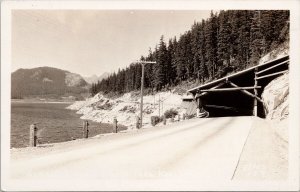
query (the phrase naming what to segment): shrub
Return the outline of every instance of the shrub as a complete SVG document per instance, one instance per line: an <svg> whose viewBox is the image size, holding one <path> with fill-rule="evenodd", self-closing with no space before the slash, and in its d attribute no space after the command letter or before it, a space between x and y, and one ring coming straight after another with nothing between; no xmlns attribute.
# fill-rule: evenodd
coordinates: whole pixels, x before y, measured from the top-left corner
<svg viewBox="0 0 300 192"><path fill-rule="evenodd" d="M185 118L187 119L191 119L197 116L195 115L197 114L193 114L189 115L186 115Z"/></svg>
<svg viewBox="0 0 300 192"><path fill-rule="evenodd" d="M105 103L105 104L97 106L97 109L102 110L111 110L112 108L112 104L108 102Z"/></svg>
<svg viewBox="0 0 300 192"><path fill-rule="evenodd" d="M164 119L158 116L151 116L151 125L154 126L163 120Z"/></svg>
<svg viewBox="0 0 300 192"><path fill-rule="evenodd" d="M124 106L123 108L119 110L119 111L131 113L135 113L136 112L136 108L132 106Z"/></svg>
<svg viewBox="0 0 300 192"><path fill-rule="evenodd" d="M170 109L166 111L165 110L164 116L167 118L171 118L177 115L178 115L178 111L172 108Z"/></svg>

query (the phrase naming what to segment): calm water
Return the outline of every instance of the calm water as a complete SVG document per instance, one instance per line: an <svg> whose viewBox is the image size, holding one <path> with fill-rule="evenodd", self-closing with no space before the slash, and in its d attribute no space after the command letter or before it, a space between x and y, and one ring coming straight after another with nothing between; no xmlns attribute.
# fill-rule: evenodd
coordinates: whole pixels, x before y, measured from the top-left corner
<svg viewBox="0 0 300 192"><path fill-rule="evenodd" d="M30 103L12 102L11 107L11 147L14 148L27 147L29 142L29 130L30 124L36 123L38 130L38 144L53 143L67 141L75 139L82 138L82 127L83 121L78 114L70 110L64 108L70 104L56 103ZM89 121L89 136L94 136L98 134L104 133L108 133L113 131L112 125L100 123L93 122ZM119 130L124 130L126 127L120 127Z"/></svg>

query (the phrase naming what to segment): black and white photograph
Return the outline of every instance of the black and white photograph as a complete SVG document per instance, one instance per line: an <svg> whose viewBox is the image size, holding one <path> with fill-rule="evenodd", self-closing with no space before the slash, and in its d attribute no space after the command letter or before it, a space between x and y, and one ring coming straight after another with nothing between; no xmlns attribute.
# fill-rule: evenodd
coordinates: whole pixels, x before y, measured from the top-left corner
<svg viewBox="0 0 300 192"><path fill-rule="evenodd" d="M201 191L299 191L299 120L300 67L299 62L300 2L295 0L279 1L257 1L253 0L237 1L161 1L149 0L145 1L1 1L1 190L6 191Z"/></svg>

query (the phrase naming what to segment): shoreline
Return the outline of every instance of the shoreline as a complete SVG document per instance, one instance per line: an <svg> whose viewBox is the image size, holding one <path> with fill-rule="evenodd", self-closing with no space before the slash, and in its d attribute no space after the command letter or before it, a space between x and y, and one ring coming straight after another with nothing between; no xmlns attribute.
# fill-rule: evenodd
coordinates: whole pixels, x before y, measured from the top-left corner
<svg viewBox="0 0 300 192"><path fill-rule="evenodd" d="M46 103L61 104L72 104L76 102L77 101L47 101L31 100L19 100L11 99L11 103Z"/></svg>
<svg viewBox="0 0 300 192"><path fill-rule="evenodd" d="M66 108L71 104L67 102L36 102L12 101L11 105L13 109L18 109L22 110L23 108L27 109L28 107L33 110L33 114L38 114L37 117L29 117L30 113L26 115L20 117L23 121L20 123L14 119L15 120L11 126L11 129L15 131L11 135L11 141L9 145L9 149L22 149L28 147L28 143L27 141L29 137L28 128L23 128L19 129L19 125L24 124L31 124L30 118L38 120L35 120L41 123L38 126L38 133L39 146L48 145L52 146L53 144L67 142L75 140L81 139L82 123L84 120L88 120L90 125L89 128L90 132L88 138L96 136L100 134L107 134L113 132L113 124L109 123L99 122L87 119L82 118L82 115L76 113L76 111ZM40 113L36 111L40 108L43 109L48 107L49 106L51 110L47 110L44 116L39 114ZM57 119L57 114L61 112L63 114L67 114L67 120L63 120L60 118ZM118 123L118 131L124 130L128 130L128 127ZM44 122L45 115L54 121L56 121L50 124L48 122ZM53 117L52 113L52 109L56 109L54 111L55 113ZM56 134L56 131L51 131L52 129L56 130L61 134ZM70 117L73 121L68 120ZM14 116L15 118L19 118L18 116ZM15 115L18 115L17 110ZM48 127L53 127L49 130Z"/></svg>

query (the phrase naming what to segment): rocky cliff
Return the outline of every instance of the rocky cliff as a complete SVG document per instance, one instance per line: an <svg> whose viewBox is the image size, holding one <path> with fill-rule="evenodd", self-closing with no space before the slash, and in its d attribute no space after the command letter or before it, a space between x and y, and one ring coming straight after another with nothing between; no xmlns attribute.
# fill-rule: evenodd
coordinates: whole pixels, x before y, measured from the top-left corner
<svg viewBox="0 0 300 192"><path fill-rule="evenodd" d="M282 120L287 118L289 113L289 99L288 101L289 95L289 82L288 73L287 73L270 82L265 88L262 95L262 99L263 99L267 115L265 117L269 120Z"/></svg>

